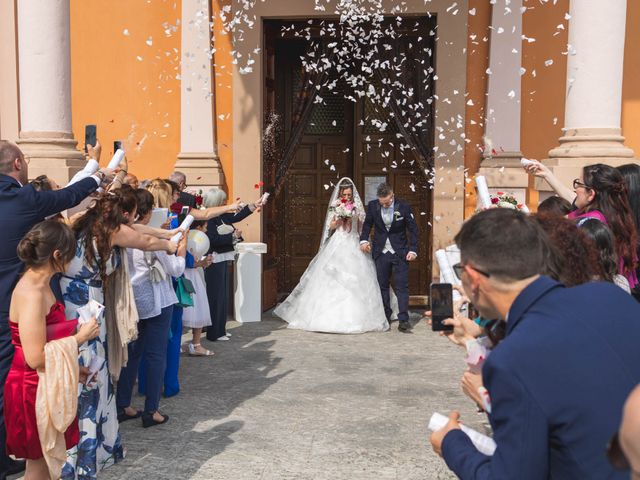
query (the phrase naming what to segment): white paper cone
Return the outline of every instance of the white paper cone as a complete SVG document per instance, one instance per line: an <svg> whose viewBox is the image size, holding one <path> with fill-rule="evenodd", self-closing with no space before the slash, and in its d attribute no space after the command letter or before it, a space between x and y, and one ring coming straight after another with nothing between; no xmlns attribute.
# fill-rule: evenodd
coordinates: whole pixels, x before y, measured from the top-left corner
<svg viewBox="0 0 640 480"><path fill-rule="evenodd" d="M479 175L475 177L478 195L478 203L481 208L490 208L492 204L491 205L491 200L486 179L484 176Z"/></svg>
<svg viewBox="0 0 640 480"><path fill-rule="evenodd" d="M479 451L485 455L492 456L497 448L495 441L491 438L466 426L461 424L461 429L471 440L473 444ZM449 420L447 417L435 411L431 418L428 425L428 429L433 432L441 429L445 427Z"/></svg>
<svg viewBox="0 0 640 480"><path fill-rule="evenodd" d="M114 154L111 160L108 165L109 170L110 169L114 169L118 167L125 156L125 154L124 150L120 149L118 149Z"/></svg>
<svg viewBox="0 0 640 480"><path fill-rule="evenodd" d="M191 215L187 215L187 216L183 221L180 227L183 231L187 231L190 227L194 220L194 217ZM175 242L179 242L182 238L183 232L177 232L171 239L171 241Z"/></svg>
<svg viewBox="0 0 640 480"><path fill-rule="evenodd" d="M450 263L447 254L445 250L441 249L435 252L436 261L437 261L444 283L449 283L453 285L460 285L460 280L456 276ZM453 300L456 301L460 299L461 295L455 290L453 290Z"/></svg>

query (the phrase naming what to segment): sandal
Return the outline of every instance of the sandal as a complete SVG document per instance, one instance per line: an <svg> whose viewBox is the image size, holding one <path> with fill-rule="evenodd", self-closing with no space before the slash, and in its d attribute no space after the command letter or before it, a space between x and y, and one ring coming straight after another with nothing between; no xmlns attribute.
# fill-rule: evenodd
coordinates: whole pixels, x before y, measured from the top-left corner
<svg viewBox="0 0 640 480"><path fill-rule="evenodd" d="M212 356L216 354L210 350L204 349L204 351L198 351L197 348L202 346L200 345L202 344L194 344L190 343L188 348L190 357L191 356Z"/></svg>
<svg viewBox="0 0 640 480"><path fill-rule="evenodd" d="M125 422L125 421L134 419L139 418L142 416L143 412L139 410L136 411L136 414L132 415L127 414L124 409L118 409L117 418L119 423Z"/></svg>
<svg viewBox="0 0 640 480"><path fill-rule="evenodd" d="M159 414L163 417L163 421L156 421L154 418L154 413L142 413L142 422L143 428L146 428L166 423L169 419L169 415Z"/></svg>

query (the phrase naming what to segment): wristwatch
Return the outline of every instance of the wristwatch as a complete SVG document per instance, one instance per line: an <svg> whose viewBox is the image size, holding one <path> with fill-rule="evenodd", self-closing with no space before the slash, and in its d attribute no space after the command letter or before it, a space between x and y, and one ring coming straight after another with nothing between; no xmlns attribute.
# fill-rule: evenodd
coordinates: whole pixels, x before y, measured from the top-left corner
<svg viewBox="0 0 640 480"><path fill-rule="evenodd" d="M94 175L96 175L99 179L101 183L104 181L105 175L104 173L100 171L96 171Z"/></svg>

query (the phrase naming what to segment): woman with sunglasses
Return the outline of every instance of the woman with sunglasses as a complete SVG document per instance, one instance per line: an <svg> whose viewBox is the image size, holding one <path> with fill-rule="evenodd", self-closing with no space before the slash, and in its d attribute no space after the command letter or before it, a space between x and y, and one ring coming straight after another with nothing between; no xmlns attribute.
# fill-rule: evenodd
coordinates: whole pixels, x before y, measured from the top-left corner
<svg viewBox="0 0 640 480"><path fill-rule="evenodd" d="M636 268L638 263L637 248L637 234L629 202L627 186L621 173L616 169L610 166L602 164L587 165L583 168L582 177L573 180L573 199L569 188L563 186L548 168L539 162L534 161L524 168L527 172L545 179L560 196L573 202L574 210L568 214L569 219L579 219L587 217L595 218L603 222L611 229L615 240L616 252L619 258L619 272L626 277L632 290L638 283Z"/></svg>

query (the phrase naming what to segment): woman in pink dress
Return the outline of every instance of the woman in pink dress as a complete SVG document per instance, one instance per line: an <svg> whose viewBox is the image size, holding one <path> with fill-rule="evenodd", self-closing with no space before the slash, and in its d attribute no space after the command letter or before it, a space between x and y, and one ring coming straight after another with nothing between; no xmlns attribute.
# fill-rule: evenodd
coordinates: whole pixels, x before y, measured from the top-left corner
<svg viewBox="0 0 640 480"><path fill-rule="evenodd" d="M76 334L77 321L67 321L63 303L57 301L50 287L50 281L54 274L64 271L66 266L75 255L76 241L72 231L64 224L55 220L48 220L33 227L20 242L17 249L18 256L24 262L26 270L12 293L10 312L10 328L15 352L11 368L5 386L5 420L7 432L7 452L15 457L27 459L25 479L49 479L49 471L42 452L36 418L36 396L39 380L38 372L45 368L45 344L50 341L74 335L79 346L99 334L99 327L95 319L83 324ZM68 448L78 443L79 436L77 421L73 421L64 434ZM81 372L80 378L86 377L86 372Z"/></svg>

